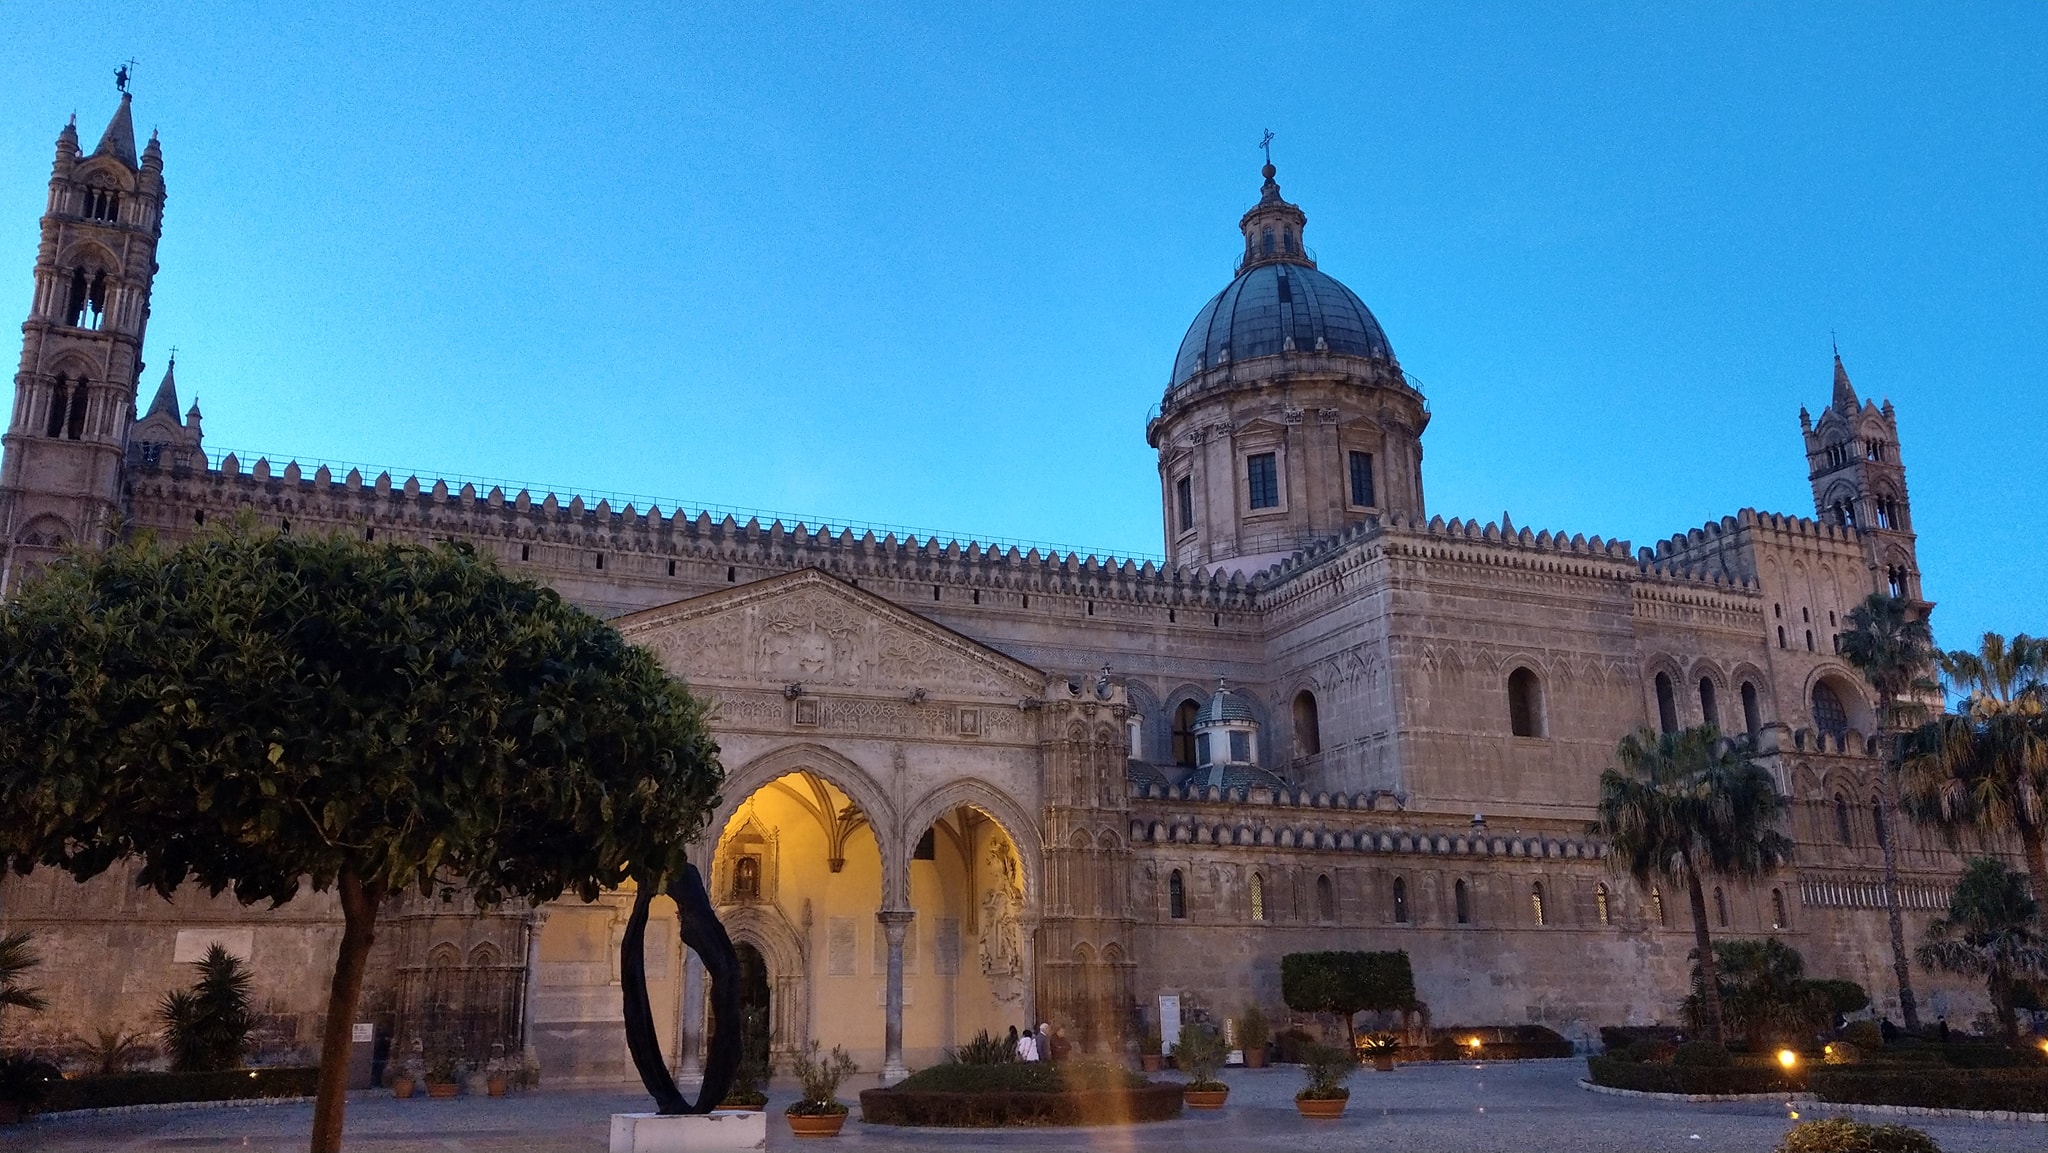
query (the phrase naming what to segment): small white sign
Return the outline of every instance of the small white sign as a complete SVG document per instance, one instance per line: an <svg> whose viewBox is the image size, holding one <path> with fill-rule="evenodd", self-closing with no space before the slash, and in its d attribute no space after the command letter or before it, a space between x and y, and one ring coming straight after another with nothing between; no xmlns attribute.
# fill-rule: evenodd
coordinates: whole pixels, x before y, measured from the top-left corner
<svg viewBox="0 0 2048 1153"><path fill-rule="evenodd" d="M352 1025L352 1042L367 1043L374 1041L374 1023L359 1022Z"/></svg>
<svg viewBox="0 0 2048 1153"><path fill-rule="evenodd" d="M1180 998L1176 995L1161 995L1158 1000L1160 1015L1160 1032L1164 1046L1170 1047L1179 1043L1182 1027Z"/></svg>

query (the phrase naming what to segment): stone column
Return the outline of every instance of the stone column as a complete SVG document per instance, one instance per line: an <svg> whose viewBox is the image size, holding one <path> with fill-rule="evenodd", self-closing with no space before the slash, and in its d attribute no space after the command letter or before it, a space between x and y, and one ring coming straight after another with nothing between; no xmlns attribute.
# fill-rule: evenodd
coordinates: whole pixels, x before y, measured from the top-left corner
<svg viewBox="0 0 2048 1153"><path fill-rule="evenodd" d="M909 1076L903 1060L903 946L906 933L915 916L912 910L880 910L876 915L884 931L887 945L884 1060L881 1079L884 1084L892 1084Z"/></svg>
<svg viewBox="0 0 2048 1153"><path fill-rule="evenodd" d="M703 1074L701 1058L705 1026L705 971L701 960L693 950L683 948L676 1045L676 1076L680 1079L701 1079Z"/></svg>
<svg viewBox="0 0 2048 1153"><path fill-rule="evenodd" d="M535 1026L539 1007L541 939L550 912L544 907L536 907L529 912L526 919L527 930L521 1039L522 1060L538 1065L538 1058L535 1043Z"/></svg>
<svg viewBox="0 0 2048 1153"><path fill-rule="evenodd" d="M1023 1003L1026 1020L1034 1026L1047 1019L1041 1016L1037 997L1039 976L1037 961L1037 940L1042 918L1034 911L1026 910L1020 918L1022 950ZM1042 1055L1041 1059L1050 1059L1048 1055Z"/></svg>

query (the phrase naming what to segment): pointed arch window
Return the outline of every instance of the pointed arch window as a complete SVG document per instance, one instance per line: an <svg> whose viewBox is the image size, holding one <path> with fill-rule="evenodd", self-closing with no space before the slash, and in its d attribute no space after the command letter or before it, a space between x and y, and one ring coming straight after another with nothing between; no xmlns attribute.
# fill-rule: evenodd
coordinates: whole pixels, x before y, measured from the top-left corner
<svg viewBox="0 0 2048 1153"><path fill-rule="evenodd" d="M1704 723L1718 729L1720 726L1717 687L1711 677L1702 677L1699 683L1699 695Z"/></svg>
<svg viewBox="0 0 2048 1153"><path fill-rule="evenodd" d="M1649 896L1652 919L1661 927L1666 924L1664 903L1660 889L1652 886Z"/></svg>
<svg viewBox="0 0 2048 1153"><path fill-rule="evenodd" d="M1171 733L1172 756L1175 764L1184 767L1194 767L1197 763L1196 743L1193 725L1200 708L1195 701L1187 700L1177 706L1174 712Z"/></svg>
<svg viewBox="0 0 2048 1153"><path fill-rule="evenodd" d="M69 326L97 331L102 325L109 298L108 278L104 271L89 270L82 266L74 269L64 321Z"/></svg>
<svg viewBox="0 0 2048 1153"><path fill-rule="evenodd" d="M1249 889L1250 911L1251 919L1256 922L1266 921L1265 885L1261 873L1255 872L1250 876Z"/></svg>
<svg viewBox="0 0 2048 1153"><path fill-rule="evenodd" d="M49 397L48 412L46 420L45 435L52 438L62 435L69 403L70 389L67 377L61 374L53 381Z"/></svg>
<svg viewBox="0 0 2048 1153"><path fill-rule="evenodd" d="M1872 803L1873 826L1877 845L1882 848L1887 846L1889 833L1886 810L1881 799L1875 799Z"/></svg>
<svg viewBox="0 0 2048 1153"><path fill-rule="evenodd" d="M1603 926L1611 925L1611 914L1610 893L1608 887L1603 883L1598 883L1595 889L1595 909L1598 923Z"/></svg>
<svg viewBox="0 0 2048 1153"><path fill-rule="evenodd" d="M1772 929L1783 930L1788 927L1788 912L1786 899L1781 888L1773 888L1771 892L1771 901L1773 920Z"/></svg>
<svg viewBox="0 0 2048 1153"><path fill-rule="evenodd" d="M1459 879L1454 882L1454 908L1456 923L1462 925L1471 924L1469 894L1466 880Z"/></svg>
<svg viewBox="0 0 2048 1153"><path fill-rule="evenodd" d="M1316 698L1310 690L1303 690L1295 696L1292 708L1294 729L1295 757L1310 757L1320 753L1319 713Z"/></svg>
<svg viewBox="0 0 2048 1153"><path fill-rule="evenodd" d="M1330 923L1336 921L1336 907L1333 882L1327 874L1320 874L1316 881L1316 897L1318 918L1323 922Z"/></svg>
<svg viewBox="0 0 2048 1153"><path fill-rule="evenodd" d="M1405 879L1397 877L1393 880L1392 889L1393 921L1398 924L1409 924L1408 894Z"/></svg>
<svg viewBox="0 0 2048 1153"><path fill-rule="evenodd" d="M72 390L65 428L65 438L76 441L80 439L86 429L91 390L88 381L81 379Z"/></svg>
<svg viewBox="0 0 2048 1153"><path fill-rule="evenodd" d="M1544 889L1541 882L1532 883L1530 897L1531 907L1534 924L1540 927L1547 924Z"/></svg>
<svg viewBox="0 0 2048 1153"><path fill-rule="evenodd" d="M1181 870L1175 869L1169 874L1168 887L1169 916L1173 919L1186 919L1187 913L1184 876Z"/></svg>
<svg viewBox="0 0 2048 1153"><path fill-rule="evenodd" d="M1541 683L1536 673L1527 667L1518 667L1508 676L1507 689L1512 735L1522 737L1539 738L1544 735Z"/></svg>
<svg viewBox="0 0 2048 1153"><path fill-rule="evenodd" d="M1656 673L1654 684L1661 732L1668 734L1676 732L1679 727L1679 722L1672 679L1666 672Z"/></svg>
<svg viewBox="0 0 2048 1153"><path fill-rule="evenodd" d="M1834 811L1837 837L1840 843L1845 846L1853 845L1853 837L1849 805L1845 796L1838 792L1834 797Z"/></svg>
<svg viewBox="0 0 2048 1153"><path fill-rule="evenodd" d="M1753 738L1760 734L1761 723L1758 693L1754 683L1746 681L1741 684L1740 692L1746 732Z"/></svg>
<svg viewBox="0 0 2048 1153"><path fill-rule="evenodd" d="M1715 910L1717 926L1724 929L1728 927L1729 921L1729 914L1728 905L1723 888L1716 887L1713 892L1713 899Z"/></svg>

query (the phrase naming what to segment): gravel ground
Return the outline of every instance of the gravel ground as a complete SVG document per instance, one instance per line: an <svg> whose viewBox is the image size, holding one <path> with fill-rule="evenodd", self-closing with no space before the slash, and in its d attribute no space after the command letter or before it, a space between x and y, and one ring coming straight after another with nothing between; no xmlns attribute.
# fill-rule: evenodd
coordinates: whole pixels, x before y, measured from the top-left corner
<svg viewBox="0 0 2048 1153"><path fill-rule="evenodd" d="M1227 1070L1232 1095L1224 1111L1143 1126L1036 1130L904 1130L849 1122L836 1146L864 1150L1004 1149L1049 1151L1218 1153L1259 1150L1514 1153L1646 1153L1665 1150L1765 1153L1791 1125L1795 1107L1805 1118L1855 1112L1843 1107L1759 1103L1681 1104L1593 1094L1578 1087L1583 1061L1559 1060L1475 1065L1406 1065L1387 1075L1363 1069L1353 1078L1350 1108L1340 1121L1305 1121L1292 1108L1298 1070ZM382 1093L354 1094L349 1107L347 1147L386 1153L522 1153L605 1150L611 1112L645 1110L646 1097L618 1091L559 1090L499 1099L395 1100ZM179 1109L99 1116L46 1117L0 1132L0 1149L63 1153L162 1150L245 1150L260 1153L304 1149L311 1105L276 1106ZM1951 1151L2048 1150L2048 1125L1919 1119L1911 1120ZM795 1141L777 1114L792 1095L786 1088L771 1100L770 1149L831 1148L831 1143Z"/></svg>

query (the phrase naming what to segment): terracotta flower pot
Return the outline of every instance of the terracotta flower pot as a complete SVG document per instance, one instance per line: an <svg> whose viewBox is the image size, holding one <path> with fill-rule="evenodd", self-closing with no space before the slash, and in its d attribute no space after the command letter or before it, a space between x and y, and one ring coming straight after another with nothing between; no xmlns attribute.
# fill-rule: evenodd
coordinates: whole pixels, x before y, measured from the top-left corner
<svg viewBox="0 0 2048 1153"><path fill-rule="evenodd" d="M801 1138L818 1138L838 1136L849 1114L845 1112L826 1114L785 1114L794 1136Z"/></svg>
<svg viewBox="0 0 2048 1153"><path fill-rule="evenodd" d="M1372 1058L1374 1068L1380 1072L1392 1072L1395 1065L1395 1058L1391 1055L1377 1055Z"/></svg>
<svg viewBox="0 0 2048 1153"><path fill-rule="evenodd" d="M501 1097L506 1096L509 1088L509 1079L502 1075L494 1075L487 1078L486 1084L488 1097Z"/></svg>
<svg viewBox="0 0 2048 1153"><path fill-rule="evenodd" d="M1254 1047L1244 1050L1243 1055L1245 1067L1253 1069L1258 1069L1267 1067L1267 1054L1264 1045Z"/></svg>
<svg viewBox="0 0 2048 1153"><path fill-rule="evenodd" d="M765 1110L765 1103L739 1103L723 1102L718 1106L716 1111L751 1112L761 1112Z"/></svg>
<svg viewBox="0 0 2048 1153"><path fill-rule="evenodd" d="M1184 1103L1187 1108L1199 1110L1217 1110L1223 1108L1230 1089L1226 1088L1211 1090L1195 1090L1191 1089L1184 1091Z"/></svg>
<svg viewBox="0 0 2048 1153"><path fill-rule="evenodd" d="M1296 1098L1297 1111L1304 1117L1318 1119L1335 1119L1342 1116L1348 1103L1348 1098L1324 1099L1312 1099Z"/></svg>
<svg viewBox="0 0 2048 1153"><path fill-rule="evenodd" d="M447 1099L457 1097L461 1088L458 1082L442 1082L428 1081L426 1086L429 1099Z"/></svg>
<svg viewBox="0 0 2048 1153"><path fill-rule="evenodd" d="M1140 1059L1143 1072L1158 1072L1162 1070L1163 1058L1161 1054L1143 1054Z"/></svg>
<svg viewBox="0 0 2048 1153"><path fill-rule="evenodd" d="M409 1099L414 1096L416 1089L415 1081L408 1077L400 1077L392 1080L391 1085L393 1096L398 1099Z"/></svg>

